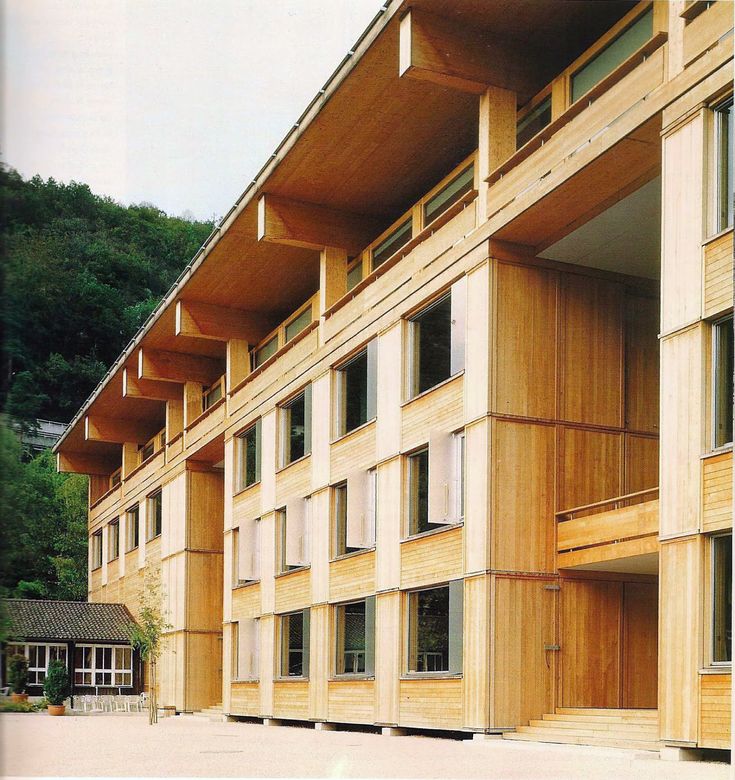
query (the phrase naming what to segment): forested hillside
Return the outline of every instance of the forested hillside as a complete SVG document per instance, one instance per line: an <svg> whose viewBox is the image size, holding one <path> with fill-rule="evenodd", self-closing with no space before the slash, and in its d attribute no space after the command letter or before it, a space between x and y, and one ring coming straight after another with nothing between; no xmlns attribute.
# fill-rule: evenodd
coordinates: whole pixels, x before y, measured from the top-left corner
<svg viewBox="0 0 735 780"><path fill-rule="evenodd" d="M94 195L85 184L63 184L35 177L26 182L13 170L1 170L0 175L4 285L2 321L4 335L0 405L14 417L27 420L39 417L67 422L210 233L212 224L171 217L150 205L122 206L110 199Z"/></svg>
<svg viewBox="0 0 735 780"><path fill-rule="evenodd" d="M14 170L0 169L0 192L3 283L1 319L3 334L0 385L0 410L29 426L37 417L68 422L209 234L213 224L171 217L150 205L121 206L110 199L94 195L87 185L34 178L25 182ZM86 519L87 477L56 474L53 456L49 452L30 460L9 428L0 427L0 596L81 599L86 598L87 540Z"/></svg>

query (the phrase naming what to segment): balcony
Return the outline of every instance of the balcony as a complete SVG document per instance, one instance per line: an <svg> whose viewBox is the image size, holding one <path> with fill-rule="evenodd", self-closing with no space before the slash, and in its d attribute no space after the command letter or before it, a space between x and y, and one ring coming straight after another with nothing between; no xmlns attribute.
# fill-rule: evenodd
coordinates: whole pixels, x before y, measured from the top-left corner
<svg viewBox="0 0 735 780"><path fill-rule="evenodd" d="M569 568L627 572L634 573L658 573L658 551L659 509L658 488L654 488L563 511L556 514L557 526L557 568Z"/></svg>

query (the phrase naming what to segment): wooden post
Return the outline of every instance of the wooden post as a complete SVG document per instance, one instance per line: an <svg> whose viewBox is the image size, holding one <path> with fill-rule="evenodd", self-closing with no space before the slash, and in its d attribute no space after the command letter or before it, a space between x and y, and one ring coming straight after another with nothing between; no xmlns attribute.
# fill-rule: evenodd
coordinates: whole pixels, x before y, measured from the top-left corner
<svg viewBox="0 0 735 780"><path fill-rule="evenodd" d="M183 422L184 428L188 427L195 419L201 415L203 410L202 386L199 382L187 381L184 385L183 418Z"/></svg>
<svg viewBox="0 0 735 780"><path fill-rule="evenodd" d="M480 96L479 115L478 169L478 224L485 222L488 217L488 185L485 180L491 172L516 151L517 96L515 92L491 86Z"/></svg>
<svg viewBox="0 0 735 780"><path fill-rule="evenodd" d="M125 442L122 446L122 469L121 474L123 480L139 465L138 446L138 442Z"/></svg>
<svg viewBox="0 0 735 780"><path fill-rule="evenodd" d="M227 341L226 364L226 381L225 392L229 392L249 375L251 369L250 364L249 343L242 339L233 338Z"/></svg>
<svg viewBox="0 0 735 780"><path fill-rule="evenodd" d="M171 400L166 402L166 441L168 443L176 436L182 432L183 428L183 393L182 396L176 400Z"/></svg>

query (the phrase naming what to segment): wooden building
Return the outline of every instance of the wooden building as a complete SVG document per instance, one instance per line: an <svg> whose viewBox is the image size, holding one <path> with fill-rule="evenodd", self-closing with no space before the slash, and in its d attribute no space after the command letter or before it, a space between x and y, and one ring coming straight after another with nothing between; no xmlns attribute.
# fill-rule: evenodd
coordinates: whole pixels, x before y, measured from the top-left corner
<svg viewBox="0 0 735 780"><path fill-rule="evenodd" d="M88 694L112 695L141 693L142 687L142 665L139 652L131 646L130 631L134 621L128 609L122 604L22 599L2 599L2 607L7 626L7 640L2 647L2 686L8 686L7 660L15 653L25 655L29 661L27 691L32 696L42 696L45 677L51 661L60 660L67 664L72 696Z"/></svg>
<svg viewBox="0 0 735 780"><path fill-rule="evenodd" d="M161 665L161 702L186 712L219 703L229 716L496 733L514 738L676 748L726 748L730 746L732 455L732 104L733 4L726 2L564 2L444 0L395 0L384 7L93 394L56 447L60 470L90 474L90 599L134 605L145 570L160 570L170 631Z"/></svg>

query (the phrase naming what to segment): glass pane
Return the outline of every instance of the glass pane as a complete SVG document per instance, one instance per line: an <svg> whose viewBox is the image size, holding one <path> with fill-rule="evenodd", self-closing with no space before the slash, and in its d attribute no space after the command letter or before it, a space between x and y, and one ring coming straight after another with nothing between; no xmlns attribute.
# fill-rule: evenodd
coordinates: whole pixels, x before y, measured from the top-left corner
<svg viewBox="0 0 735 780"><path fill-rule="evenodd" d="M246 487L255 483L257 479L257 432L255 426L241 436L242 444L242 448L241 453L243 469L242 474L242 487Z"/></svg>
<svg viewBox="0 0 735 780"><path fill-rule="evenodd" d="M338 556L353 552L359 548L347 547L347 485L340 485L334 489L335 533L335 555Z"/></svg>
<svg viewBox="0 0 735 780"><path fill-rule="evenodd" d="M284 641L286 645L285 652L286 670L286 676L302 676L303 668L303 613L295 613L284 618Z"/></svg>
<svg viewBox="0 0 735 780"><path fill-rule="evenodd" d="M518 149L526 143L551 122L551 96L549 95L534 108L526 114L524 118L518 122L516 131L517 135L516 144Z"/></svg>
<svg viewBox="0 0 735 780"><path fill-rule="evenodd" d="M372 268L375 269L397 252L410 241L412 234L412 220L409 218L391 233L378 245L372 250Z"/></svg>
<svg viewBox="0 0 735 780"><path fill-rule="evenodd" d="M127 513L127 549L128 551L136 548L139 543L139 508L137 505Z"/></svg>
<svg viewBox="0 0 735 780"><path fill-rule="evenodd" d="M362 279L362 262L360 261L355 264L347 273L347 291L352 290Z"/></svg>
<svg viewBox="0 0 735 780"><path fill-rule="evenodd" d="M718 109L716 113L717 129L717 193L718 207L717 226L718 230L724 230L733 225L733 105L731 101L729 104Z"/></svg>
<svg viewBox="0 0 735 780"><path fill-rule="evenodd" d="M346 433L367 422L368 387L368 362L367 351L364 351L340 370L340 377L342 381L342 424L340 433Z"/></svg>
<svg viewBox="0 0 735 780"><path fill-rule="evenodd" d="M608 75L651 38L653 34L653 10L650 9L624 31L600 53L578 71L572 78L572 102L577 100Z"/></svg>
<svg viewBox="0 0 735 780"><path fill-rule="evenodd" d="M254 368L257 368L265 362L276 353L278 346L278 337L275 336L256 351L254 355Z"/></svg>
<svg viewBox="0 0 735 780"><path fill-rule="evenodd" d="M444 587L411 594L410 619L413 623L410 628L412 640L412 651L410 655L410 671L421 672L437 672L449 670L449 588Z"/></svg>
<svg viewBox="0 0 735 780"><path fill-rule="evenodd" d="M467 193L473 189L474 181L474 165L470 165L469 167L461 172L453 179L441 190L425 203L424 210L424 224L427 225L443 213L459 200Z"/></svg>
<svg viewBox="0 0 735 780"><path fill-rule="evenodd" d="M438 302L412 320L414 373L413 382L413 395L418 395L450 377L451 373L451 296L447 295Z"/></svg>
<svg viewBox="0 0 735 780"><path fill-rule="evenodd" d="M338 608L338 666L337 673L342 674L365 674L365 653L366 649L365 630L365 601L346 605Z"/></svg>
<svg viewBox="0 0 735 780"><path fill-rule="evenodd" d="M296 318L287 325L285 329L285 341L287 343L310 324L312 320L312 310L310 306Z"/></svg>
<svg viewBox="0 0 735 780"><path fill-rule="evenodd" d="M714 334L715 338L714 385L715 414L714 425L715 446L722 446L733 441L733 319L729 318L715 325Z"/></svg>
<svg viewBox="0 0 735 780"><path fill-rule="evenodd" d="M284 407L285 427L284 445L285 443L284 466L304 456L305 452L305 399L303 393Z"/></svg>
<svg viewBox="0 0 735 780"><path fill-rule="evenodd" d="M713 662L731 662L732 656L732 536L729 534L713 538L713 585L714 605L713 628Z"/></svg>
<svg viewBox="0 0 735 780"><path fill-rule="evenodd" d="M204 399L203 408L205 411L210 408L222 398L222 382L218 381L215 385L205 391L203 401Z"/></svg>
<svg viewBox="0 0 735 780"><path fill-rule="evenodd" d="M409 535L417 534L438 528L445 527L441 524L428 522L428 494L429 472L429 455L428 450L423 450L409 457Z"/></svg>

